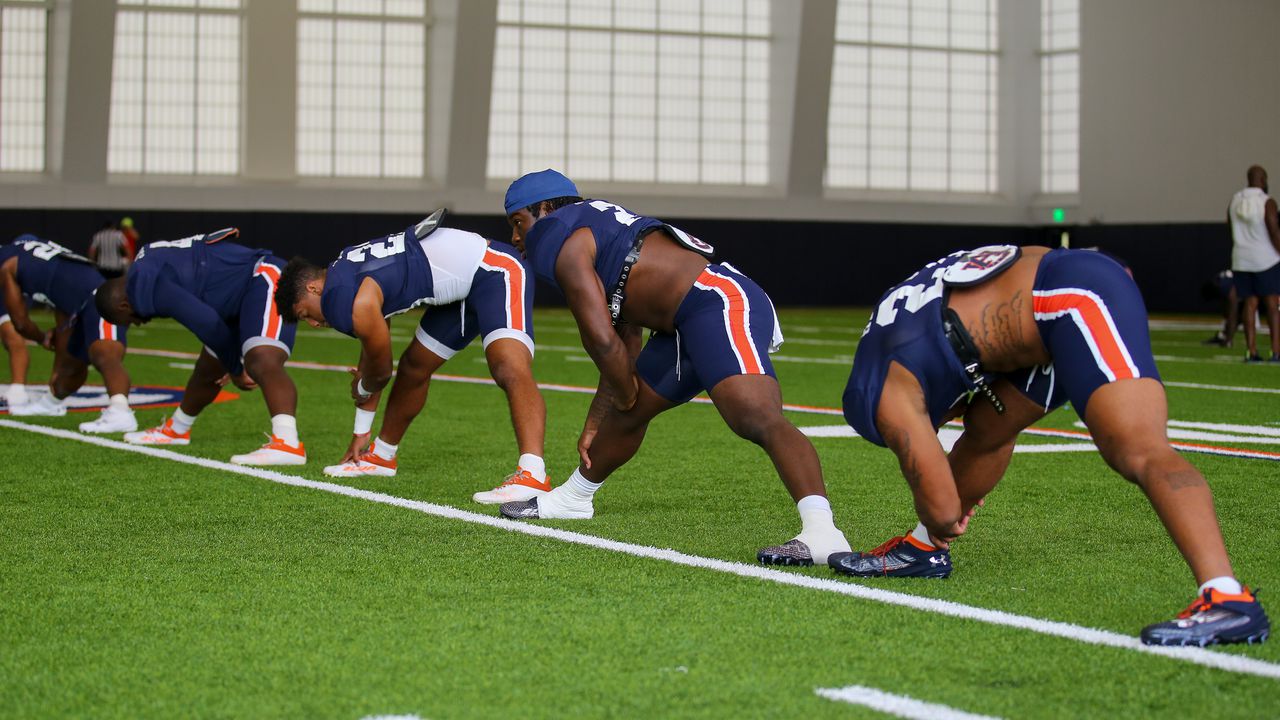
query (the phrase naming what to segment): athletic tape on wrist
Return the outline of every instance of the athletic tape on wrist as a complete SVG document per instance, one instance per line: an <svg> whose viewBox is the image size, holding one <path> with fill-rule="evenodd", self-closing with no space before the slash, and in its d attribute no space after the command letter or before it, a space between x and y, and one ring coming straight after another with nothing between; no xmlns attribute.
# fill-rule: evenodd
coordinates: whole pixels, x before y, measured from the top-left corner
<svg viewBox="0 0 1280 720"><path fill-rule="evenodd" d="M357 408L355 416L353 434L357 435L361 435L370 433L376 412L374 411Z"/></svg>

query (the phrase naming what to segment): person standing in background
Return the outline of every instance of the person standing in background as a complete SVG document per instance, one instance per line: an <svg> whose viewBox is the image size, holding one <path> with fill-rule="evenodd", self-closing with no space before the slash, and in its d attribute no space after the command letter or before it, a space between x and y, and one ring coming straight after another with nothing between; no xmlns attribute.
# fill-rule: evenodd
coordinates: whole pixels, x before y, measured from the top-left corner
<svg viewBox="0 0 1280 720"><path fill-rule="evenodd" d="M126 216L119 222L119 228L125 239L125 246L130 258L136 257L140 244L140 235L134 227L131 217Z"/></svg>
<svg viewBox="0 0 1280 720"><path fill-rule="evenodd" d="M123 276L134 255L128 251L125 235L113 222L107 220L93 237L87 254L105 278L115 278Z"/></svg>
<svg viewBox="0 0 1280 720"><path fill-rule="evenodd" d="M1271 362L1280 362L1280 253L1280 222L1278 218L1276 201L1269 197L1267 172L1261 166L1253 165L1247 171L1248 186L1233 195L1228 212L1228 223L1232 231L1233 245L1232 264L1233 280L1237 294L1244 303L1245 334L1247 347L1245 362L1254 363L1263 361L1257 350L1256 326L1252 319L1256 316L1260 297L1266 311L1271 341Z"/></svg>

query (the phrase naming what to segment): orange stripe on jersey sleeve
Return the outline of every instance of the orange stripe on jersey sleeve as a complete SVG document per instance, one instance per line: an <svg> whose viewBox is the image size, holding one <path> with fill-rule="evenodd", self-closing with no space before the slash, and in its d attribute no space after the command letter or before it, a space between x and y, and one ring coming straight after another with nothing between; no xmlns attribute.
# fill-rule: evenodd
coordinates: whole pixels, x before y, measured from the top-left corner
<svg viewBox="0 0 1280 720"><path fill-rule="evenodd" d="M487 249L483 261L487 265L499 268L505 271L508 288L508 309L512 328L523 332L527 332L525 320L524 306L525 279L524 268L519 262L507 255Z"/></svg>
<svg viewBox="0 0 1280 720"><path fill-rule="evenodd" d="M764 370L757 358L748 328L747 309L746 301L737 284L727 279L704 270L698 279L698 283L720 290L728 304L727 313L731 343L742 361L745 374L764 374Z"/></svg>
<svg viewBox="0 0 1280 720"><path fill-rule="evenodd" d="M1033 303L1035 313L1058 313L1075 311L1083 321L1085 326L1099 357L1117 380L1137 377L1130 367L1121 348L1121 341L1115 335L1105 317L1102 309L1094 298L1082 294L1062 293L1048 296L1035 295Z"/></svg>

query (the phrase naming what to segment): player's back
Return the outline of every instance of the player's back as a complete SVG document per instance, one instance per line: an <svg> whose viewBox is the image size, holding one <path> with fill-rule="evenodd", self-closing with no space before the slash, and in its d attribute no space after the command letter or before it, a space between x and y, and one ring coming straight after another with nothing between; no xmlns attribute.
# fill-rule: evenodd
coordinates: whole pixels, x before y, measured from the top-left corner
<svg viewBox="0 0 1280 720"><path fill-rule="evenodd" d="M559 288L555 273L556 262L565 241L579 228L591 229L596 245L595 271L607 288L616 281L626 257L641 230L663 225L660 220L631 213L620 206L600 200L584 200L560 208L540 219L529 231L525 239L527 257L536 276Z"/></svg>
<svg viewBox="0 0 1280 720"><path fill-rule="evenodd" d="M259 260L270 255L268 250L252 248L225 241L206 242L206 234L175 240L150 243L141 249L128 275L128 294L135 308L144 317L164 315L165 298L157 296L157 285L162 278L175 283L213 308L224 319L235 317L239 311L241 298L252 277Z"/></svg>
<svg viewBox="0 0 1280 720"><path fill-rule="evenodd" d="M16 278L22 291L36 301L52 306L62 312L69 314L76 312L85 301L105 280L89 260L54 242L24 235L5 248L6 252L0 255L0 262L12 256L17 258Z"/></svg>
<svg viewBox="0 0 1280 720"><path fill-rule="evenodd" d="M403 231L345 248L327 268L321 302L323 315L332 328L353 336L352 311L356 294L365 278L372 278L383 294L382 313L387 318L428 302L435 294L432 271L421 241L415 235L412 227Z"/></svg>
<svg viewBox="0 0 1280 720"><path fill-rule="evenodd" d="M961 251L932 262L883 294L875 307L855 354L853 367L843 398L845 418L859 434L877 444L885 444L873 422L890 364L896 361L914 376L921 385L930 419L936 427L955 404L975 388L946 335L943 320L948 287L960 287L982 283L1012 265L1019 255L1018 249L1006 246L995 246L971 251Z"/></svg>

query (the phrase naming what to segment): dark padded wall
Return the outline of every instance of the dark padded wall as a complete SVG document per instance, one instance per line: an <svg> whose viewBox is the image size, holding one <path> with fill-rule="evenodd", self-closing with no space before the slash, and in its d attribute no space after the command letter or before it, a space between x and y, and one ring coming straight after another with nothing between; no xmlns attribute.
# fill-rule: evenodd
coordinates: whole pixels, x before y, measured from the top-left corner
<svg viewBox="0 0 1280 720"><path fill-rule="evenodd" d="M926 263L955 250L990 244L1035 244L1056 246L1062 227L1032 227L735 220L663 218L718 247L718 258L730 262L759 282L779 305L870 305L889 287ZM1216 305L1202 297L1201 287L1230 262L1230 239L1224 224L1189 224L1185 225L1105 225L1070 228L1073 247L1097 246L1129 262L1150 310L1165 312L1216 311ZM243 243L268 247L283 256L304 255L317 262L329 260L340 248L409 227L426 213L404 214L185 211L143 211L130 213L145 242L182 237L229 226L240 227ZM121 217L117 211L51 210L0 210L0 239L30 232L84 252L101 222ZM509 241L506 220L496 215L450 215L448 225ZM553 290L539 288L540 304L559 302Z"/></svg>

